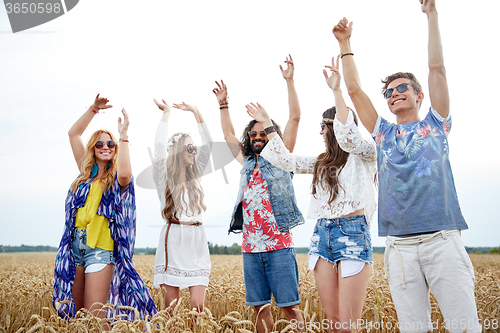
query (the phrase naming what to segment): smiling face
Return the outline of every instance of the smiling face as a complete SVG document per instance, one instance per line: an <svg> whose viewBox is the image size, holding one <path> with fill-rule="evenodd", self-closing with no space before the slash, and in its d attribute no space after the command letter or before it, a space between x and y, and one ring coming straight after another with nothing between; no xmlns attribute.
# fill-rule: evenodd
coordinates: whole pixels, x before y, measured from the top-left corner
<svg viewBox="0 0 500 333"><path fill-rule="evenodd" d="M417 93L412 85L412 80L405 78L399 78L394 80L388 85L387 89L393 89L392 95L387 101L388 107L392 113L398 116L404 113L409 113L413 114L418 118L418 112L421 102L423 99L423 92ZM408 84L406 91L402 92L397 91L397 87L403 83Z"/></svg>
<svg viewBox="0 0 500 333"><path fill-rule="evenodd" d="M252 127L251 131L255 131L257 132L257 136L253 139L251 139L251 145L252 149L255 154L260 154L260 153L264 148L268 141L267 135L263 137L259 135L261 131L264 131L264 127L262 123L257 123Z"/></svg>
<svg viewBox="0 0 500 333"><path fill-rule="evenodd" d="M182 151L182 162L184 167L194 165L195 161L195 157L197 153L195 149L191 152L190 152L186 149ZM186 136L183 143L183 146L186 146L190 144L194 146L194 142L193 140L190 136Z"/></svg>
<svg viewBox="0 0 500 333"><path fill-rule="evenodd" d="M111 148L107 146L108 141L112 140L111 136L109 134L105 133L101 133L99 137L99 140L106 144L100 149L94 147L94 153L96 161L107 162L109 163L113 158L116 152L116 148L115 147Z"/></svg>

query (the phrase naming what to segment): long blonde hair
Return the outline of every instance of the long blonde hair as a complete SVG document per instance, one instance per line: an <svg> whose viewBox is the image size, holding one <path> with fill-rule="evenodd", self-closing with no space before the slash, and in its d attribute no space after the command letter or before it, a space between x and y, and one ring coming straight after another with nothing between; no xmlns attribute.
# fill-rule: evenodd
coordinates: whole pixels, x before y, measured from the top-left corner
<svg viewBox="0 0 500 333"><path fill-rule="evenodd" d="M115 143L117 141L113 134L106 130L98 130L92 134L87 144L83 159L81 162L82 166L81 167L82 171L78 178L72 183L71 188L73 193L75 193L79 185L84 182L91 178L91 172L92 166L96 163L95 152L94 148L102 133L108 134ZM103 192L110 188L114 188L114 181L117 170L118 142L115 149L115 153L111 161L110 167L106 170L104 172L103 176L99 178L101 187Z"/></svg>
<svg viewBox="0 0 500 333"><path fill-rule="evenodd" d="M180 181L180 176L183 166L183 158L184 144L188 136L181 133L176 133L167 141L171 143L177 135L182 137L170 147L166 163L167 173L167 180L165 194L165 206L162 211L162 215L165 220L173 219L178 220L178 216L184 212L187 205L184 195L184 189ZM185 178L188 192L189 208L194 215L200 214L207 209L203 201L204 197L204 193L199 180L199 172L196 164L185 167Z"/></svg>

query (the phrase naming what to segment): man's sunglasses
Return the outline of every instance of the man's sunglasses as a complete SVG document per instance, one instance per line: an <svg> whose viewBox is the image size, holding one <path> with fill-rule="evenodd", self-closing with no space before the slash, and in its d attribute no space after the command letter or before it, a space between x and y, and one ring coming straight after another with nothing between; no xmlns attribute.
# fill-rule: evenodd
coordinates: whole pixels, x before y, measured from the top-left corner
<svg viewBox="0 0 500 333"><path fill-rule="evenodd" d="M190 153L197 152L197 148L196 146L192 144L188 144L183 146L183 150L187 150L189 154Z"/></svg>
<svg viewBox="0 0 500 333"><path fill-rule="evenodd" d="M95 148L100 149L102 149L106 144L109 149L114 149L116 147L116 143L112 140L106 141L108 142L104 142L100 140L96 142L95 147Z"/></svg>
<svg viewBox="0 0 500 333"><path fill-rule="evenodd" d="M408 88L409 83L400 83L396 88L399 93L401 93L405 92ZM394 88L389 88L391 89L386 89L383 93L384 97L387 99L391 98L394 91Z"/></svg>
<svg viewBox="0 0 500 333"><path fill-rule="evenodd" d="M267 136L267 135L265 131L249 131L248 134L251 139L255 139L257 136L258 133L261 136L259 137L266 138Z"/></svg>

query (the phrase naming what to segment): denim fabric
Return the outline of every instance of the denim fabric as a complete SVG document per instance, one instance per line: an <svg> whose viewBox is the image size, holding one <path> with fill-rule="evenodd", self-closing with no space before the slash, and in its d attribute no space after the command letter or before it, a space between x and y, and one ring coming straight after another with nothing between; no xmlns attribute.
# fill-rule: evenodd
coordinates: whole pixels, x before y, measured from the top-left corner
<svg viewBox="0 0 500 333"><path fill-rule="evenodd" d="M96 247L92 248L87 245L87 236L86 229L80 229L74 228L72 236L72 248L74 256L76 266L82 266L86 268L93 264L115 264L114 255L113 251L109 251Z"/></svg>
<svg viewBox="0 0 500 333"><path fill-rule="evenodd" d="M336 219L319 219L316 224L309 248L309 255L316 255L334 264L341 260L357 260L369 263L373 263L373 254L370 231L364 215L357 215L348 217Z"/></svg>
<svg viewBox="0 0 500 333"><path fill-rule="evenodd" d="M270 200L273 212L279 231L284 232L289 230L296 226L304 223L304 219L297 205L292 180L292 174L274 166L262 157L258 155L257 162L260 170L267 184L269 193ZM244 191L249 181L255 165L256 156L252 155L245 158L241 174L238 197L233 210L229 232L241 233L243 224L242 203Z"/></svg>
<svg viewBox="0 0 500 333"><path fill-rule="evenodd" d="M286 307L298 304L300 303L298 288L299 279L298 270L294 248L287 248L274 251L254 253L243 253L243 259L246 299L247 306L258 306L266 304L271 301L271 295L274 295L277 307Z"/></svg>

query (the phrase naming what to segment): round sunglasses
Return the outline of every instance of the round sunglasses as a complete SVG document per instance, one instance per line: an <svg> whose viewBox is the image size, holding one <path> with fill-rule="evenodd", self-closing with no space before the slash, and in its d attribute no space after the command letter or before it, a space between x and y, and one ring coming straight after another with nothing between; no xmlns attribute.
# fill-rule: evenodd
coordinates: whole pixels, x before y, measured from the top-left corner
<svg viewBox="0 0 500 333"><path fill-rule="evenodd" d="M184 145L183 148L183 152L185 149L189 153L197 152L197 148L196 146L192 144L187 144L189 145Z"/></svg>
<svg viewBox="0 0 500 333"><path fill-rule="evenodd" d="M112 140L106 141L108 142L104 142L100 140L96 142L95 147L95 148L100 149L102 149L106 144L109 149L114 149L116 147L116 143Z"/></svg>
<svg viewBox="0 0 500 333"><path fill-rule="evenodd" d="M408 88L409 83L400 83L396 88L399 93L401 93L405 92ZM394 88L389 88L391 89L386 89L383 93L383 94L386 100L392 97L394 90Z"/></svg>

